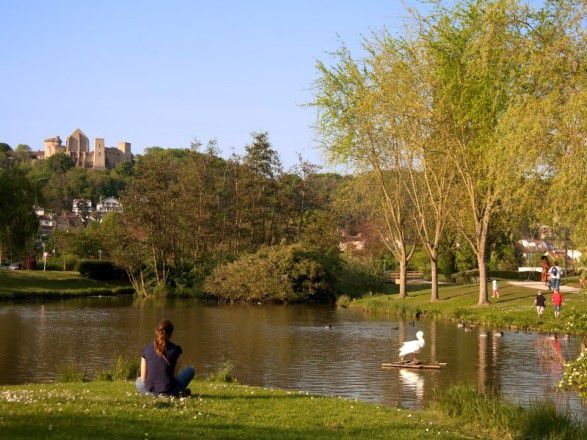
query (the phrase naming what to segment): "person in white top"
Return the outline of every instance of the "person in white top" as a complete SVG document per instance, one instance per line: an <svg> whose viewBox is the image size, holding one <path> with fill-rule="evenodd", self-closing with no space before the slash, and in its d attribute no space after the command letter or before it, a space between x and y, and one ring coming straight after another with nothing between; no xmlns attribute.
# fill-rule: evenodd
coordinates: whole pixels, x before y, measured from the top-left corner
<svg viewBox="0 0 587 440"><path fill-rule="evenodd" d="M556 260L553 265L550 269L549 272L550 276L551 284L550 286L553 291L559 290L560 286L561 274L562 270L558 265L558 263Z"/></svg>
<svg viewBox="0 0 587 440"><path fill-rule="evenodd" d="M497 298L499 298L499 290L498 283L496 279L493 279L492 284L492 297Z"/></svg>

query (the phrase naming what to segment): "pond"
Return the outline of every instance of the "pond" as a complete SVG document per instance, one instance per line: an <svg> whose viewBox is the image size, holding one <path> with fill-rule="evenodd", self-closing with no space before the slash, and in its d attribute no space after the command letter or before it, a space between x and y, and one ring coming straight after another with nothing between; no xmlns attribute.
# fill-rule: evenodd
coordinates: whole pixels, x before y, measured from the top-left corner
<svg viewBox="0 0 587 440"><path fill-rule="evenodd" d="M98 371L110 368L118 355L139 357L142 347L151 341L155 322L164 317L172 320L177 328L173 338L184 350L183 361L194 365L200 375L217 369L227 360L233 363L235 376L244 384L298 390L357 399L410 408L420 408L431 399L435 391L456 383L470 383L485 391L525 404L530 401L550 397L579 417L586 420L586 410L576 395L556 393L555 386L562 370L560 358L570 359L578 354L580 341L575 338L553 340L545 335L520 332L504 332L502 337L496 337L490 328L486 337L480 335L485 329L477 328L467 332L450 322L431 320L402 320L371 316L327 306L205 306L190 300L137 301L130 298L90 298L46 303L16 303L0 305L0 385L53 381L59 364L74 363L83 364L90 378ZM448 362L442 370L382 370L381 363L396 361L402 340L413 340L418 329L423 331L426 345L419 359Z"/></svg>

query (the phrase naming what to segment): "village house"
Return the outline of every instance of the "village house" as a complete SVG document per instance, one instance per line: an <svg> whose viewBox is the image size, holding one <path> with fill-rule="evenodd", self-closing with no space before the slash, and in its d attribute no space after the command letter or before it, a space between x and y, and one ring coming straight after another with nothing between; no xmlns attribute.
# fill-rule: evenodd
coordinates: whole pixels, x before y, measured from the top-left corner
<svg viewBox="0 0 587 440"><path fill-rule="evenodd" d="M108 197L103 200L101 199L96 205L96 211L101 215L112 212L123 212L123 207L120 201L113 197Z"/></svg>

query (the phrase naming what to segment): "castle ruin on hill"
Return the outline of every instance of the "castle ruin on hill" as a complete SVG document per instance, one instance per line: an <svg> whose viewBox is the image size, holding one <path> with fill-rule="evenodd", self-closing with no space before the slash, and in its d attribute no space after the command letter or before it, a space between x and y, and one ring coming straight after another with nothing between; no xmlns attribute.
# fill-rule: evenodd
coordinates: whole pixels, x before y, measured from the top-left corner
<svg viewBox="0 0 587 440"><path fill-rule="evenodd" d="M111 148L105 147L105 143L103 138L96 138L93 151L90 150L89 141L88 137L78 128L67 139L64 147L60 136L44 139L44 156L45 160L55 154L63 153L69 156L77 166L86 168L103 169L112 169L122 163L132 161L131 144L128 142L119 142L116 148Z"/></svg>

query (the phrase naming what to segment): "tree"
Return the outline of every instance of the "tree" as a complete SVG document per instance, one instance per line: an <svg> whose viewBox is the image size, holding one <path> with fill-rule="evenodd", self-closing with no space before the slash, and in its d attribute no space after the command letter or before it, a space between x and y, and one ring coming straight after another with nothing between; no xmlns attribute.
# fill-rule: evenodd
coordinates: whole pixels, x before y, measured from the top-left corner
<svg viewBox="0 0 587 440"><path fill-rule="evenodd" d="M12 152L12 149L9 144L0 142L0 153L9 154L7 153Z"/></svg>
<svg viewBox="0 0 587 440"><path fill-rule="evenodd" d="M24 144L18 144L14 151L14 155L16 159L22 162L29 162L32 160L33 156L31 148L28 145Z"/></svg>
<svg viewBox="0 0 587 440"><path fill-rule="evenodd" d="M49 170L53 173L61 174L74 167L76 163L69 156L64 153L58 153L53 155L46 159L45 163Z"/></svg>
<svg viewBox="0 0 587 440"><path fill-rule="evenodd" d="M28 178L23 170L9 160L0 159L0 265L5 254L9 253L19 256L24 255L38 228L38 221L33 208L36 198L36 192L34 186Z"/></svg>
<svg viewBox="0 0 587 440"><path fill-rule="evenodd" d="M487 304L487 249L490 227L495 215L500 211L507 212L529 193L533 179L542 177L552 159L549 154L551 131L559 129L551 121L553 114L562 110L565 103L552 98L559 93L552 86L552 80L561 76L554 69L538 69L534 59L541 58L543 64L550 64L552 55L555 60L565 56L560 51L560 46L569 35L566 31L568 22L562 19L556 24L563 33L544 32L552 17L547 11L536 12L514 0L481 1L465 0L450 9L439 8L426 23L426 29L423 35L433 74L433 98L448 129L446 154L450 157L457 173L460 191L454 193L453 200L460 202L452 217L461 233L476 254L480 274L479 305Z"/></svg>
<svg viewBox="0 0 587 440"><path fill-rule="evenodd" d="M414 165L406 162L405 147L410 141L406 126L396 119L389 119L387 105L394 105L394 111L399 111L399 101L389 101L385 82L382 75L375 48L366 43L369 55L361 64L357 63L345 47L337 53L337 65L329 68L321 61L317 66L320 76L316 83L316 99L313 103L319 110L319 129L325 149L333 161L350 165L357 171L365 172L371 175L379 194L380 211L382 218L380 233L383 243L393 254L400 266L400 297L407 297L407 265L415 249L412 221L414 207L403 180L407 177L406 168Z"/></svg>
<svg viewBox="0 0 587 440"><path fill-rule="evenodd" d="M441 242L447 222L454 182L454 168L444 151L444 145L447 135L441 114L437 113L438 107L432 100L432 89L433 79L429 77L431 69L421 40L396 39L386 33L368 46L372 55L374 75L377 79L377 89L381 91L377 101L381 103L380 112L389 137L399 146L397 166L403 173L399 174L413 206L412 214L416 232L430 261L431 289L431 301L438 300L438 255Z"/></svg>

